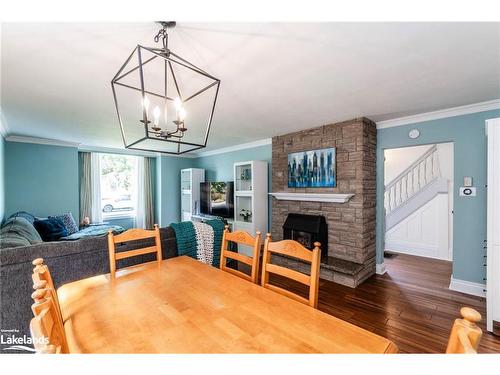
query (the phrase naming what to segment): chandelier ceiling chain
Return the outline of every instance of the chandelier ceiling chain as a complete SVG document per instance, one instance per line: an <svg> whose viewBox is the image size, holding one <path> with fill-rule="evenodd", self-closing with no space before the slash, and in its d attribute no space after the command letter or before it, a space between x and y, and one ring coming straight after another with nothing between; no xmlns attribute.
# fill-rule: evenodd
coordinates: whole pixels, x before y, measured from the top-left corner
<svg viewBox="0 0 500 375"><path fill-rule="evenodd" d="M176 25L175 21L166 22L162 21L160 29L154 37L156 43L162 42L162 48L156 48L137 45L120 69L111 82L114 100L124 144L126 148L159 152L171 154L180 154L206 147L219 90L220 80L171 51L168 45L168 29ZM190 117L189 127L193 129L200 128L200 115L192 110L197 109L195 99L201 95L208 97L213 94L213 102L208 109L208 115L205 133L201 142L196 140L196 134L191 137L195 140L186 140L185 136L194 132L189 132L186 120L189 107ZM141 119L125 119L120 110L118 89L132 90L140 93L141 113ZM201 80L200 86L193 94L188 93L194 88L182 86L197 79L186 79L186 73L193 75ZM144 136L129 142L131 137L128 133L137 134L137 124L141 125L144 130ZM126 81L138 74L139 84ZM163 61L159 67L150 63L155 60ZM159 73L164 75L160 82L156 77ZM157 141L170 147L161 147ZM161 90L156 86L163 81ZM154 106L151 117L149 108ZM138 58L135 66L134 55ZM161 116L162 112L163 107L163 121ZM182 70L183 74L179 75Z"/></svg>

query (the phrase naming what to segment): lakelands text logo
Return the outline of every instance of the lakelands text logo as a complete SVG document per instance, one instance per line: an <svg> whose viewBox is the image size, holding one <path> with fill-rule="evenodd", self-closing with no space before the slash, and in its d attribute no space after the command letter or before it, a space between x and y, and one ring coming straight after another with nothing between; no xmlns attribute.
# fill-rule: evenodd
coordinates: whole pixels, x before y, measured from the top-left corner
<svg viewBox="0 0 500 375"><path fill-rule="evenodd" d="M15 329L9 330L2 329L0 337L0 345L11 345L2 349L5 351L24 351L35 352L34 345L48 345L48 338L43 337L38 340L26 335L18 336L19 331Z"/></svg>

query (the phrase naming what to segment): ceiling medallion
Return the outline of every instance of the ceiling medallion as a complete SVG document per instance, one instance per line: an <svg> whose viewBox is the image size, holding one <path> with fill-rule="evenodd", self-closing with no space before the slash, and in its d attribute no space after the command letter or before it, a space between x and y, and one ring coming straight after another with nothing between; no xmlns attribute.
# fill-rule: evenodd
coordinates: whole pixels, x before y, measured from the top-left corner
<svg viewBox="0 0 500 375"><path fill-rule="evenodd" d="M111 81L114 100L124 144L127 149L158 152L169 154L182 154L206 147L219 90L220 80L171 51L168 47L168 36L167 29L174 27L176 22L162 22L160 29L154 39L155 43L162 42L162 47L156 48L137 45Z"/></svg>

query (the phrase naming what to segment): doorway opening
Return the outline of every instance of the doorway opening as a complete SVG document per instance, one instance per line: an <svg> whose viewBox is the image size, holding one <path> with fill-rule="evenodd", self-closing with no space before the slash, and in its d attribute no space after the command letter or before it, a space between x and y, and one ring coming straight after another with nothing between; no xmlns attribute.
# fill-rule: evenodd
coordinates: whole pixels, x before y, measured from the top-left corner
<svg viewBox="0 0 500 375"><path fill-rule="evenodd" d="M453 170L453 142L391 149L384 150L384 175L385 241L384 256L387 260L386 268L393 264L401 264L390 260L399 254L440 260L449 262L449 272L451 277L451 267L453 256L453 185L454 181Z"/></svg>

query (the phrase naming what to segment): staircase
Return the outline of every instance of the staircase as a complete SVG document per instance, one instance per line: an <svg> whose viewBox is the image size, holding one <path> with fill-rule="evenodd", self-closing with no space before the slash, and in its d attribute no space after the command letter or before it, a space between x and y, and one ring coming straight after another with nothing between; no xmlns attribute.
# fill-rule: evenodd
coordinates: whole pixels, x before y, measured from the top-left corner
<svg viewBox="0 0 500 375"><path fill-rule="evenodd" d="M440 172L437 145L434 145L420 157L411 165L385 186L384 201L386 215L385 226L385 230L388 231L439 194L448 192L448 183L446 179L442 177Z"/></svg>

